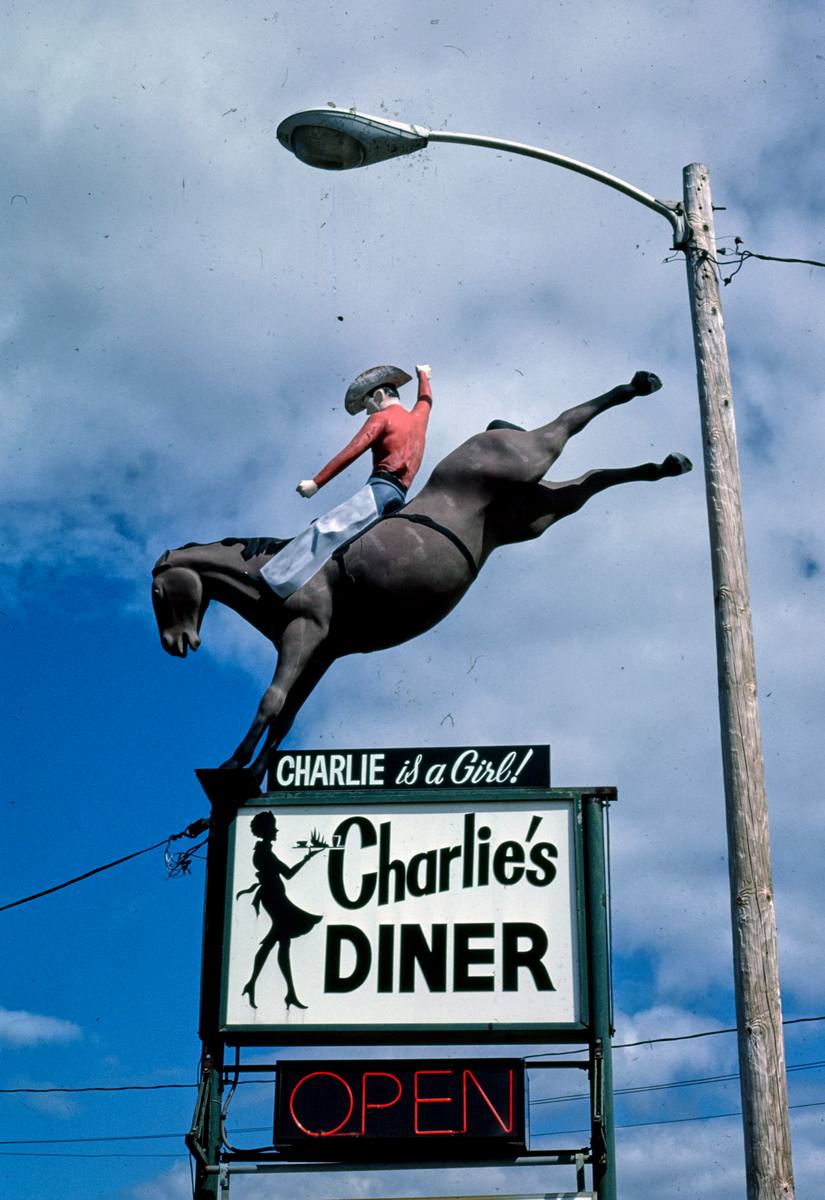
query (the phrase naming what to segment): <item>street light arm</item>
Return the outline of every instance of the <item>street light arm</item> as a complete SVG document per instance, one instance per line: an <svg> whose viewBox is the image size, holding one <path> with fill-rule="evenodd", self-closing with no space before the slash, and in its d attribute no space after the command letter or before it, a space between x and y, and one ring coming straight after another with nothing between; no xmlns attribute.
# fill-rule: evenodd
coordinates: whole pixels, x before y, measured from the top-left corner
<svg viewBox="0 0 825 1200"><path fill-rule="evenodd" d="M673 229L674 249L682 248L686 242L689 231L681 203L670 204L660 200L619 178L583 162L531 145L479 135L431 129L426 135L429 142L440 141L484 147L521 155L551 163L584 175L619 191L665 217Z"/></svg>
<svg viewBox="0 0 825 1200"><path fill-rule="evenodd" d="M416 152L427 147L430 142L448 142L489 148L533 158L579 173L616 190L665 217L673 231L674 249L686 248L690 232L681 201L668 202L660 200L617 177L590 165L551 151L518 142L478 135L430 129L424 126L375 117L352 109L325 108L309 110L291 115L279 124L277 135L282 144L308 165L329 170L345 170L364 166Z"/></svg>

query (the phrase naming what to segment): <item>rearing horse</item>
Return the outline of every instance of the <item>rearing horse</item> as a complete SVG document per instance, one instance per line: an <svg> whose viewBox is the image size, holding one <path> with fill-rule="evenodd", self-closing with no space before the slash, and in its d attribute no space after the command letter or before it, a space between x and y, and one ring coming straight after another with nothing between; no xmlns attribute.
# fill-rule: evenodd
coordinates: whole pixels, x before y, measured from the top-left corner
<svg viewBox="0 0 825 1200"><path fill-rule="evenodd" d="M152 597L163 648L178 658L199 647L202 617L212 599L227 604L275 644L278 665L248 730L224 768L248 765L262 737L266 740L251 769L262 779L270 753L288 733L297 713L333 661L348 654L386 649L420 635L443 619L464 595L489 555L500 546L536 538L557 521L577 511L596 493L623 482L656 480L689 472L692 463L681 454L670 454L664 461L625 468L592 470L572 481L547 482L543 478L570 439L599 413L662 387L657 375L639 371L631 382L565 411L553 421L530 432L500 421L468 440L438 464L424 488L402 511L379 521L327 562L312 579L282 601L260 576L261 567L285 544L284 540L228 538L212 544L193 544L165 552L154 567Z"/></svg>

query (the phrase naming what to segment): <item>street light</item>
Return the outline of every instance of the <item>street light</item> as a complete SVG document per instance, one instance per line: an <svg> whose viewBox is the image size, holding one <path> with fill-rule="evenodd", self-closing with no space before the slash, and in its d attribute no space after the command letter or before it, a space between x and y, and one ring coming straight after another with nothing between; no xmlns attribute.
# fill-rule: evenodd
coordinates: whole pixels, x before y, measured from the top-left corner
<svg viewBox="0 0 825 1200"><path fill-rule="evenodd" d="M310 110L290 116L278 126L277 135L282 144L305 164L328 170L346 170L409 154L425 148L431 142L446 142L486 147L534 158L583 174L617 190L664 216L674 229L674 248L679 248L685 240L687 227L680 203L659 200L621 179L590 165L531 145L477 135L435 130L422 126L373 117L355 111L325 108Z"/></svg>
<svg viewBox="0 0 825 1200"><path fill-rule="evenodd" d="M314 109L288 117L277 130L281 143L309 165L340 171L412 153L438 141L473 145L528 156L580 173L619 191L665 217L672 227L674 248L685 252L698 381L713 578L722 751L725 791L734 957L734 974L748 1200L792 1200L794 1194L768 828L740 482L730 372L715 260L715 235L708 172L700 163L683 168L683 201L664 202L599 169L552 152L517 142L439 130L373 117L352 110ZM599 1196L616 1192L612 1165Z"/></svg>
<svg viewBox="0 0 825 1200"><path fill-rule="evenodd" d="M427 128L368 116L355 112L327 108L308 111L290 116L279 125L277 135L282 144L306 164L327 170L343 170L362 166L411 153L426 147L429 135Z"/></svg>

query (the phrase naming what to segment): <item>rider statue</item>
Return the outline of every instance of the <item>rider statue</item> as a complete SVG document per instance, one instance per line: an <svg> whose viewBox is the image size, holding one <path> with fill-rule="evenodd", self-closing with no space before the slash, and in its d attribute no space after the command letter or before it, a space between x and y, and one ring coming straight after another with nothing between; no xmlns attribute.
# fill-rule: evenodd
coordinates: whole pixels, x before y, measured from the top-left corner
<svg viewBox="0 0 825 1200"><path fill-rule="evenodd" d="M351 498L314 521L263 568L262 575L271 588L285 599L316 573L340 546L367 528L382 516L395 512L405 504L407 491L421 465L432 402L429 365L417 365L418 393L416 404L408 411L401 403L397 389L412 379L409 374L395 366L377 366L359 374L346 391L345 407L352 416L366 410L370 415L355 437L312 478L300 481L295 489L305 498L311 498L323 486L369 449L372 453L372 470L366 485Z"/></svg>

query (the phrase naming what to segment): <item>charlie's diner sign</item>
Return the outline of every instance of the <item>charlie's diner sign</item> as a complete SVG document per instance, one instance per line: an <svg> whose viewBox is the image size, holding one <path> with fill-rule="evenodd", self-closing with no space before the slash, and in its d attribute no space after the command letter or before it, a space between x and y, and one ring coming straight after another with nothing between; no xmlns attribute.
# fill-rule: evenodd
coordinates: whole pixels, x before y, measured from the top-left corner
<svg viewBox="0 0 825 1200"><path fill-rule="evenodd" d="M230 840L223 970L222 1026L227 1031L274 1031L287 1042L322 1032L418 1031L475 1030L494 1036L497 1031L583 1024L583 936L579 919L580 827L575 799L509 797L504 783L493 792L472 791L465 798L412 795L404 802L375 795L355 805L339 795L305 803L270 792L238 810Z"/></svg>

